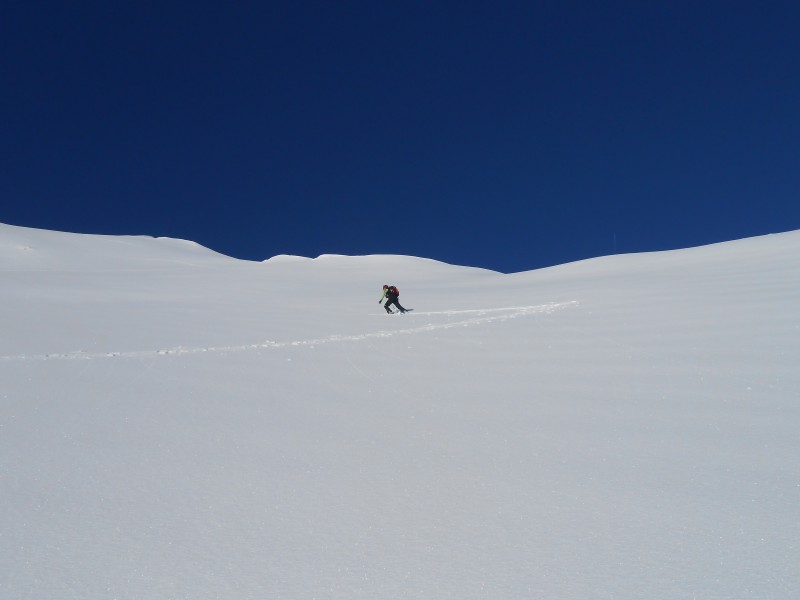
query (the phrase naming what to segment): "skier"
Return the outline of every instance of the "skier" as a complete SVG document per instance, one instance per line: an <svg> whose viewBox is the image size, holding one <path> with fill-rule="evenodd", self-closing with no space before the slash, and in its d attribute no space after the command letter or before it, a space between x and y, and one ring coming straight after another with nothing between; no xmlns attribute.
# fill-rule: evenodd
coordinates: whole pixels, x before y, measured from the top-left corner
<svg viewBox="0 0 800 600"><path fill-rule="evenodd" d="M388 314L394 314L390 307L391 305L395 305L402 314L408 311L398 303L399 292L396 286L383 285L383 293L379 301L380 304L386 297L387 299L384 307Z"/></svg>

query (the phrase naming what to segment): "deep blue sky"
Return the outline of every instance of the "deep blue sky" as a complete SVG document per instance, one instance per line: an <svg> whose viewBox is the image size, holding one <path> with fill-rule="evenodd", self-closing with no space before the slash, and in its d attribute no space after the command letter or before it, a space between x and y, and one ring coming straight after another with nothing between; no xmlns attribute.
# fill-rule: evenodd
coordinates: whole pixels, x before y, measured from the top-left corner
<svg viewBox="0 0 800 600"><path fill-rule="evenodd" d="M281 252L299 255L401 253L511 272L614 253L672 249L800 228L800 2L678 1L421 2L115 1L48 2L9 0L0 11L0 223L90 233L155 235L190 239L231 256L260 260Z"/></svg>

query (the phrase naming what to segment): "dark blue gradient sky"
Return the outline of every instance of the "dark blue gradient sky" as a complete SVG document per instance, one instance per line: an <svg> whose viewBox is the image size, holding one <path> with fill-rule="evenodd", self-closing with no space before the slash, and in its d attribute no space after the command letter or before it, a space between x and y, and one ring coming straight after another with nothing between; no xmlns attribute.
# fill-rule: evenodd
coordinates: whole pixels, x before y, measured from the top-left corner
<svg viewBox="0 0 800 600"><path fill-rule="evenodd" d="M191 239L230 256L259 260L281 253L305 255L399 253L512 272L608 254L672 249L800 228L800 2L619 2L206 2L42 2L13 0L4 4L0 21L0 223L88 233L157 235Z"/></svg>

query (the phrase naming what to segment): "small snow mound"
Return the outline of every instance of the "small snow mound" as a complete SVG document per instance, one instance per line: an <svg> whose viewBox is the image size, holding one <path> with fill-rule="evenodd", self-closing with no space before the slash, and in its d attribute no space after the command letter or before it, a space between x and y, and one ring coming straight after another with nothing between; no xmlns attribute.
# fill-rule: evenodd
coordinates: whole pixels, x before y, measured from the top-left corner
<svg viewBox="0 0 800 600"><path fill-rule="evenodd" d="M158 236L153 239L161 241L178 245L189 245L187 246L206 248L197 242L180 238L176 238L165 236ZM150 236L134 236L137 237L152 237Z"/></svg>
<svg viewBox="0 0 800 600"><path fill-rule="evenodd" d="M304 262L310 261L314 259L307 257L299 256L295 255L279 254L267 259L261 262L266 263L281 263Z"/></svg>

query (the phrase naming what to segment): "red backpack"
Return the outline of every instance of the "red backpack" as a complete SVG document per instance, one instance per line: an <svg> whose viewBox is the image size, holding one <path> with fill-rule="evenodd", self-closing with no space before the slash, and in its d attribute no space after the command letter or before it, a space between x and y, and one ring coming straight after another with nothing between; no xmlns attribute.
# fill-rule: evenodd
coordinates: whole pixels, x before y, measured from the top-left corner
<svg viewBox="0 0 800 600"><path fill-rule="evenodd" d="M391 287L390 285L387 291L390 293L399 297L399 291L397 287L393 285Z"/></svg>

